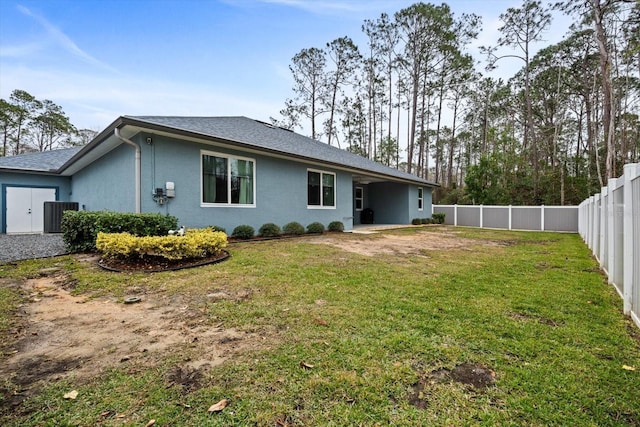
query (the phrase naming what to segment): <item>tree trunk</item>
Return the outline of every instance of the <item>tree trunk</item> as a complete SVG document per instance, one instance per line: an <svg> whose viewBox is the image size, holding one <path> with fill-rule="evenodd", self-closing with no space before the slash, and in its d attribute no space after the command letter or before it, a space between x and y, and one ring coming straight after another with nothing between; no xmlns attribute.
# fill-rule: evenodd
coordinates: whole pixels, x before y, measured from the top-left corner
<svg viewBox="0 0 640 427"><path fill-rule="evenodd" d="M602 79L603 101L603 121L604 134L607 150L605 166L606 179L614 177L615 169L615 141L614 137L615 129L615 101L611 76L611 61L610 54L608 50L606 36L602 20L604 15L603 7L608 5L601 5L601 0L591 0L593 8L593 15L595 31L594 34L598 48L599 54L600 71Z"/></svg>

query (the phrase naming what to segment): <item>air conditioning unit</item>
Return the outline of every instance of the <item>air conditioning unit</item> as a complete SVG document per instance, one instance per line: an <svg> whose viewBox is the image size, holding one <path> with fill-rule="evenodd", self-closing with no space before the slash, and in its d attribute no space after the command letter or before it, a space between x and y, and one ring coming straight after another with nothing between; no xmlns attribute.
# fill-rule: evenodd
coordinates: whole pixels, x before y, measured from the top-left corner
<svg viewBox="0 0 640 427"><path fill-rule="evenodd" d="M62 233L61 224L63 212L67 210L79 211L79 206L77 202L44 202L44 233Z"/></svg>

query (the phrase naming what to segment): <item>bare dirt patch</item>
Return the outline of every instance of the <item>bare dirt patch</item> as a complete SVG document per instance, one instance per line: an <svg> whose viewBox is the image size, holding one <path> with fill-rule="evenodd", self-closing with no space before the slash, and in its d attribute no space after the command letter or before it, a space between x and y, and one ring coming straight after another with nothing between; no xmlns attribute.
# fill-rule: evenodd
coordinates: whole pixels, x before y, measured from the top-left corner
<svg viewBox="0 0 640 427"><path fill-rule="evenodd" d="M141 366L147 368L156 364L168 353L178 351L186 355L184 365L169 378L170 383L178 384L188 389L197 388L203 370L220 364L242 351L264 345L264 340L256 334L225 328L223 323L212 325L206 312L207 308L202 299L185 295L168 295L147 292L137 295L141 302L125 304L123 299L109 298L92 298L72 295L69 290L74 284L63 272L54 269L42 277L28 280L21 284L29 301L21 306L17 314L20 318L19 327L12 332L11 343L3 349L9 355L0 366L0 391L4 396L5 410L18 405L35 390L40 382L70 377L80 382L99 375L106 370L121 366ZM241 299L251 297L245 292L237 295L228 292L217 294L213 299Z"/></svg>
<svg viewBox="0 0 640 427"><path fill-rule="evenodd" d="M419 232L410 235L392 234L378 234L368 235L364 237L358 234L341 234L334 237L324 236L309 239L308 242L316 244L324 244L339 248L346 251L366 256L387 255L425 255L425 251L430 251L448 249L469 249L475 246L481 245L500 246L498 242L469 239L459 237L456 232L445 231L443 232Z"/></svg>
<svg viewBox="0 0 640 427"><path fill-rule="evenodd" d="M454 382L466 385L470 390L479 391L493 385L496 379L496 373L489 368L477 363L463 363L451 369L443 368L437 369L427 373L422 372L418 382L412 386L412 391L409 396L409 403L419 409L426 409L429 404L428 396L430 391L435 383L447 383Z"/></svg>

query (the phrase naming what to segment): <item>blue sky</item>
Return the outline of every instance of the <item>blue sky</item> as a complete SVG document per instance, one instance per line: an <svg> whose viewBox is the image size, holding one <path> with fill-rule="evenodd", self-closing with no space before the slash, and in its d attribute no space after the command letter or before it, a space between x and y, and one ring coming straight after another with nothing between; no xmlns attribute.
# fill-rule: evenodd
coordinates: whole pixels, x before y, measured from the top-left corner
<svg viewBox="0 0 640 427"><path fill-rule="evenodd" d="M101 130L121 115L186 115L199 116L242 115L266 121L272 116L277 117L285 99L291 96L292 79L288 67L293 56L303 48L320 47L338 37L349 36L358 44L365 45L360 29L364 19L376 19L383 11L391 15L416 1L392 0L47 0L32 1L0 0L0 97L7 99L14 89L23 89L40 99L49 99L61 106L76 127ZM483 16L483 31L471 49L477 55L477 46L494 43L498 36L499 14L522 3L517 0L453 0L448 2L456 16L472 12ZM559 41L567 29L567 19L557 19L545 36L550 44ZM518 70L506 62L496 73L507 78Z"/></svg>

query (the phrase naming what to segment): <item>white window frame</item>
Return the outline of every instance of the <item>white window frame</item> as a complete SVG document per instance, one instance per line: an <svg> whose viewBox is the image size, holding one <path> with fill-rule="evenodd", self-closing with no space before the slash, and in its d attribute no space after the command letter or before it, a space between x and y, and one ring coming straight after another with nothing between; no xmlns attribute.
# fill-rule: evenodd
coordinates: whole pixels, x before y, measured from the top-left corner
<svg viewBox="0 0 640 427"><path fill-rule="evenodd" d="M308 168L306 172L307 205L307 209L336 209L337 205L337 177L336 173L315 169ZM321 205L308 205L308 186L309 188L308 174L310 172L320 173L320 191ZM324 203L323 180L323 175L332 175L334 179L333 178L334 188L334 206L325 206Z"/></svg>
<svg viewBox="0 0 640 427"><path fill-rule="evenodd" d="M256 208L257 168L257 164L255 159L253 158L205 150L200 150L199 162L200 164L200 173L199 177L200 181L200 207L223 207L246 208ZM227 193L228 203L217 203L203 202L204 195L203 180L203 157L204 155L228 159L227 160ZM247 204L231 203L231 173L230 160L236 160L251 161L253 166L253 198L252 196L253 203Z"/></svg>
<svg viewBox="0 0 640 427"><path fill-rule="evenodd" d="M418 187L417 191L418 201L418 211L423 211L424 209L424 192L423 187Z"/></svg>
<svg viewBox="0 0 640 427"><path fill-rule="evenodd" d="M355 207L355 211L359 212L364 210L364 188L360 186L356 186L355 189L354 201ZM358 199L360 202L360 208L358 209L357 205ZM358 192L358 190L360 191L361 195L360 197L357 196Z"/></svg>

